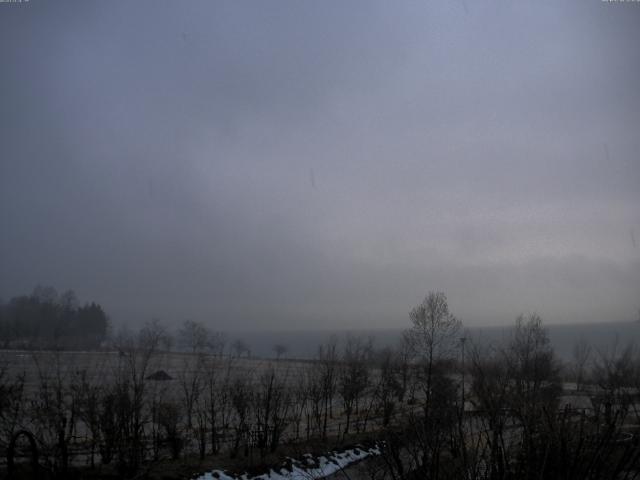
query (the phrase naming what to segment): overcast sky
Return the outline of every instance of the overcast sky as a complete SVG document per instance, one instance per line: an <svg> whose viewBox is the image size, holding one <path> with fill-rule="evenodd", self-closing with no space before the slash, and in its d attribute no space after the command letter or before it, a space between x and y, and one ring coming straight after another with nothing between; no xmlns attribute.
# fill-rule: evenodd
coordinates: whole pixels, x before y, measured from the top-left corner
<svg viewBox="0 0 640 480"><path fill-rule="evenodd" d="M0 3L0 299L31 291L37 283L75 290L81 300L98 300L116 323L158 318L166 322L196 319L221 329L406 327L409 310L432 289L446 292L452 312L470 326L510 324L519 313L536 311L549 323L632 320L640 307L640 3L606 3L599 0L514 2L276 1L76 1Z"/></svg>

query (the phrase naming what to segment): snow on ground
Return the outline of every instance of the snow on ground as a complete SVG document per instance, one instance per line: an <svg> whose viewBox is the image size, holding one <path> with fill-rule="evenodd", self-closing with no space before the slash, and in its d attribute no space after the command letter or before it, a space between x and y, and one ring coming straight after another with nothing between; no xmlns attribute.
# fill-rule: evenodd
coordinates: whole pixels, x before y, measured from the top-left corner
<svg viewBox="0 0 640 480"><path fill-rule="evenodd" d="M320 479L337 472L349 465L371 456L379 455L381 450L377 447L365 448L358 447L339 452L332 452L326 456L322 456L315 458L310 454L306 454L303 461L290 459L291 466L282 468L278 470L271 469L268 473L255 476L250 476L247 474L236 476L226 473L221 470L216 470L203 474L195 480L305 480Z"/></svg>

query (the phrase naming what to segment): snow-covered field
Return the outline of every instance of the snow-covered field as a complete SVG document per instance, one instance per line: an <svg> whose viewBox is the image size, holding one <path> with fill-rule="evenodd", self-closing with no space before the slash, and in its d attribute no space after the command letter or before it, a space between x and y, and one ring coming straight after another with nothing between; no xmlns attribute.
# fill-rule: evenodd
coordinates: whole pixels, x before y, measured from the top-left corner
<svg viewBox="0 0 640 480"><path fill-rule="evenodd" d="M310 454L306 454L302 460L289 459L290 464L277 470L272 469L268 472L260 475L251 476L247 474L235 475L219 470L210 471L200 476L195 480L303 480L320 479L335 473L348 466L369 457L381 454L379 447L375 446L369 448L357 447L340 452L335 452L315 458Z"/></svg>

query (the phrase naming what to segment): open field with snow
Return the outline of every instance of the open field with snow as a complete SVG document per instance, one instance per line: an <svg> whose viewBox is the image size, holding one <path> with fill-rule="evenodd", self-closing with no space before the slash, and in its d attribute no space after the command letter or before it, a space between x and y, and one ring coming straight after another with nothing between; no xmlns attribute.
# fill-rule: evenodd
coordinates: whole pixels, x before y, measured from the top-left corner
<svg viewBox="0 0 640 480"><path fill-rule="evenodd" d="M241 464L250 465L264 463L280 446L300 445L293 450L300 454L303 445L311 445L314 451L343 444L353 438L361 438L381 427L381 420L373 386L380 374L372 364L364 374L367 382L347 406L341 396L346 388L343 367L335 358L326 363L291 359L271 360L155 351L151 356L135 352L48 352L0 351L3 385L19 385L15 422L6 423L15 431L24 430L32 433L37 440L40 458L51 458L51 468L58 468L59 434L65 435L66 464L80 468L123 460L130 452L113 443L105 450L105 444L112 440L107 436L118 434L126 444L137 433L139 437L140 460L179 458L201 458L213 454L229 459L242 459ZM22 439L17 451L18 461L29 460L28 444ZM51 413L61 415L63 424L48 420ZM125 414L118 409L130 409ZM2 447L7 448L6 436ZM114 427L123 433L112 432Z"/></svg>

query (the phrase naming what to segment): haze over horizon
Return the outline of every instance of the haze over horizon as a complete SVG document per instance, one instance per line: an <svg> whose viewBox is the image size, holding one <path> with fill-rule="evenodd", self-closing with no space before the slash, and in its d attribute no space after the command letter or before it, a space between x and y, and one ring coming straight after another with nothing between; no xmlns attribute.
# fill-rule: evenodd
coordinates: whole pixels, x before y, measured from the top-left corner
<svg viewBox="0 0 640 480"><path fill-rule="evenodd" d="M283 1L273 2L86 2L32 0L21 4L0 3L0 105L0 299L30 292L37 283L75 291L81 300L100 302L116 324L158 318L169 325L193 318L220 330L405 328L409 310L431 290L445 291L452 312L468 326L511 324L518 314L535 311L552 324L636 320L640 306L640 13L639 4L592 1L546 2L342 2Z"/></svg>

